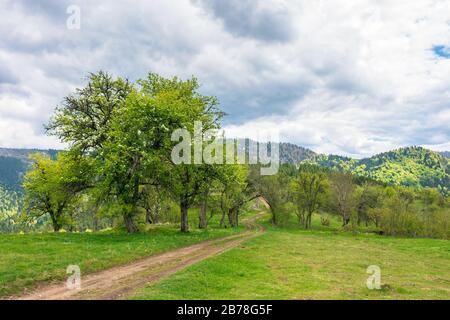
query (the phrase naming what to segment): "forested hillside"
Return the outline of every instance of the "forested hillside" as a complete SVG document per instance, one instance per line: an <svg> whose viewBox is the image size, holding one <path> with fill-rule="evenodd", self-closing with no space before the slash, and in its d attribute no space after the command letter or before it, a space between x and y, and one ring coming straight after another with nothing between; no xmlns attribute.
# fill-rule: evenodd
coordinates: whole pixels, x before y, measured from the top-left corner
<svg viewBox="0 0 450 320"><path fill-rule="evenodd" d="M28 169L30 165L29 154L39 152L48 154L53 158L56 154L56 150L23 149L18 149L0 148L0 185L3 185L3 188L6 189L17 192L21 192L21 187L23 175Z"/></svg>
<svg viewBox="0 0 450 320"><path fill-rule="evenodd" d="M381 181L390 184L421 187L429 186L449 189L450 180L448 162L449 152L442 152L438 153L421 147L411 147L398 149L359 160L336 155L320 155L309 149L290 143L280 143L280 163L285 164L296 164L305 160L311 160L323 166L333 169L350 171L357 175ZM22 175L27 171L30 163L28 157L31 153L38 152L46 153L54 158L58 150L15 149L0 148L0 183L5 189L21 192Z"/></svg>
<svg viewBox="0 0 450 320"><path fill-rule="evenodd" d="M133 87L126 80L101 72L90 76L88 85L65 99L65 104L57 108L48 129L63 142L69 142L70 151L47 151L29 156L39 150L2 150L5 163L3 179L5 187L0 196L2 200L0 227L6 232L13 228L23 231L43 229L82 231L86 229L99 230L103 228L124 227L129 234L139 232L144 224L177 221L169 217L178 215L182 232L190 231L189 211L198 210L199 229L206 229L208 224L207 206L221 216L220 225L225 227L226 219L231 227L239 226L239 213L244 211L246 204L262 195L269 205L273 224L280 224L295 212L302 227L309 230L313 213L319 210L341 216L343 226L355 227L374 225L377 230L387 234L448 238L448 202L446 197L449 183L448 159L438 153L419 147L403 148L359 160L337 156L318 155L312 151L289 143L280 143L280 170L270 175L264 175L257 165L230 165L178 163L172 151L178 146L170 134L181 127L196 131L191 122L201 118L206 127L220 128L221 112L214 97L199 96L197 79L182 81L177 78L167 79L152 73ZM249 140L244 144L253 151L257 144ZM187 101L191 101L198 109L187 108ZM93 102L86 109L86 101L102 101L101 105ZM20 212L20 218L10 219L16 212ZM111 113L112 108L120 108L120 112ZM186 119L185 112L193 112ZM437 187L441 192L435 189L418 187ZM23 179L23 197L20 187ZM355 175L368 179L355 179ZM328 224L324 215L323 225ZM21 229L13 226L23 224ZM242 149L242 143L235 146ZM98 127L98 123L108 123Z"/></svg>
<svg viewBox="0 0 450 320"><path fill-rule="evenodd" d="M0 148L0 232L13 232L20 228L19 223L19 213L23 198L23 192L22 183L24 174L27 172L31 165L29 155L37 152L50 155L53 159L56 155L57 151L53 150L25 149L18 149Z"/></svg>
<svg viewBox="0 0 450 320"><path fill-rule="evenodd" d="M22 149L18 149L0 148L0 183L7 189L21 192L22 176L28 169L30 164L29 155L33 153L38 152L49 154L54 159L58 150ZM280 162L284 164L296 164L306 159L311 159L318 155L314 152L306 148L289 143L280 143Z"/></svg>
<svg viewBox="0 0 450 320"><path fill-rule="evenodd" d="M449 160L440 154L421 147L407 147L375 155L371 157L358 160L334 155L320 155L314 161L322 166L342 171L349 171L357 175L380 181L388 184L409 186L416 187L436 187L442 192L447 193L450 187L450 177Z"/></svg>
<svg viewBox="0 0 450 320"><path fill-rule="evenodd" d="M10 232L14 231L14 227L16 224L17 219L22 196L17 192L13 190L7 190L4 186L0 185L0 232Z"/></svg>
<svg viewBox="0 0 450 320"><path fill-rule="evenodd" d="M318 155L312 150L294 144L288 143L280 143L280 162L283 164L297 164L303 160L312 159Z"/></svg>
<svg viewBox="0 0 450 320"><path fill-rule="evenodd" d="M450 158L450 151L443 151L438 153L442 154L441 155L447 158Z"/></svg>

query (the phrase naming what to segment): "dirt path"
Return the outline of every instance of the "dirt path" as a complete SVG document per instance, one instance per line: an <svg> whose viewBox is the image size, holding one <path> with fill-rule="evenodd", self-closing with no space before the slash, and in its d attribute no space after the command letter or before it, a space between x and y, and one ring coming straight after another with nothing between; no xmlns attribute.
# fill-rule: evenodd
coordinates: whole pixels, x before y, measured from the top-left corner
<svg viewBox="0 0 450 320"><path fill-rule="evenodd" d="M60 300L67 299L71 300L82 299L117 299L124 298L129 295L137 289L144 286L149 283L152 283L205 259L214 256L239 245L245 241L258 235L264 232L264 228L255 222L264 213L262 213L243 221L247 228L245 232L223 238L210 240L186 247L151 256L126 265L118 266L81 277L81 289L67 289L66 284L62 283L57 285L52 285L38 289L32 293L17 297L14 299L37 300Z"/></svg>

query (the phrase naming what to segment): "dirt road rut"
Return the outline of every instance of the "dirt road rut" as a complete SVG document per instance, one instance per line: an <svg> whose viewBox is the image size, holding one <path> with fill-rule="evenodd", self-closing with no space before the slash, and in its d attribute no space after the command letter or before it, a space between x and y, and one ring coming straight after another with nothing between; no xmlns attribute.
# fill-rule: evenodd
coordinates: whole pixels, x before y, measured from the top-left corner
<svg viewBox="0 0 450 320"><path fill-rule="evenodd" d="M14 299L38 300L57 300L66 299L70 300L83 299L119 299L124 298L133 293L136 289L157 281L200 261L219 254L238 246L242 243L264 232L264 228L255 222L264 214L263 213L254 216L243 221L247 228L245 232L222 238L210 240L186 247L147 257L129 264L115 267L83 276L80 289L68 289L65 283L58 284L40 288L33 292L19 297L14 297Z"/></svg>

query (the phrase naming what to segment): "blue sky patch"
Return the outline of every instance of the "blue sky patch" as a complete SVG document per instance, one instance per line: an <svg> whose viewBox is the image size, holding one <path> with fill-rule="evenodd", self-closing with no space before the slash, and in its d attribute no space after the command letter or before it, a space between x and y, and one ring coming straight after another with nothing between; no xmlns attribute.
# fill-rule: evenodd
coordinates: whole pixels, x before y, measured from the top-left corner
<svg viewBox="0 0 450 320"><path fill-rule="evenodd" d="M450 47L447 47L443 45L436 45L434 46L433 47L433 51L437 56L449 59L450 57Z"/></svg>

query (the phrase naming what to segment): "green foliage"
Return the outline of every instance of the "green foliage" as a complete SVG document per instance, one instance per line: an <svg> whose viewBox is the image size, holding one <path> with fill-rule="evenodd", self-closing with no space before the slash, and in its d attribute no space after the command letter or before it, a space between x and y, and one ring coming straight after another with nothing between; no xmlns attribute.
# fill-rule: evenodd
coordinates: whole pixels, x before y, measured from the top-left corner
<svg viewBox="0 0 450 320"><path fill-rule="evenodd" d="M19 207L21 204L21 195L14 191L13 190L9 190L1 185L0 186L0 232L13 232L18 231L19 223Z"/></svg>
<svg viewBox="0 0 450 320"><path fill-rule="evenodd" d="M322 216L321 219L321 225L324 226L328 226L326 227L330 226L330 221L329 217L325 216Z"/></svg>
<svg viewBox="0 0 450 320"><path fill-rule="evenodd" d="M383 208L374 209L369 213L375 218L377 218L377 224L382 233L390 235L398 235L414 237L430 237L450 239L450 209L440 194L434 189L428 189L417 194L413 195L413 197L407 196L401 191L384 199Z"/></svg>
<svg viewBox="0 0 450 320"><path fill-rule="evenodd" d="M328 184L325 173L321 169L319 166L304 164L299 167L299 171L297 177L293 180L292 185L293 196L292 197L295 204L296 212L299 219L299 223L306 229L310 228L312 214L320 208L318 207L323 206L326 199L325 196L328 188Z"/></svg>
<svg viewBox="0 0 450 320"><path fill-rule="evenodd" d="M153 121L157 121L156 132L159 136L157 146L161 153L158 157L160 171L158 175L158 181L179 204L181 213L181 231L188 231L188 209L199 201L199 197L203 194L213 180L220 179L223 175L222 167L211 164L196 164L186 163L174 164L170 156L172 148L180 142L171 140L170 134L177 129L184 128L190 133L191 139L195 139L194 134L194 123L197 121L202 123L202 135L208 130L216 130L220 128L220 121L223 115L218 106L218 102L215 97L202 95L198 92L199 86L197 79L193 78L183 81L177 78L166 79L151 72L147 78L138 82L141 87L142 93L154 102L154 107L159 113L158 117L151 116ZM194 140L187 141L190 146ZM165 134L161 130L167 130Z"/></svg>
<svg viewBox="0 0 450 320"><path fill-rule="evenodd" d="M397 235L413 237L419 237L450 238L450 204L449 197L445 197L437 188L431 188L427 187L418 189L413 187L387 185L371 180L358 179L348 172L330 171L307 162L299 166L299 171L295 175L289 170L282 170L279 175L290 182L288 188L286 183L275 185L276 194L284 194L280 187L290 191L290 196L281 200L286 203L293 202L296 206L295 211L300 221L304 221L306 213L311 204L315 204L310 212L317 212L320 207L323 215L327 212L336 214L342 218L342 230L356 232L363 230L369 230L388 235ZM314 197L307 196L316 194L310 190L319 190L317 197L323 200L318 202L312 201ZM313 188L319 181L323 181L325 185L321 188ZM323 175L321 179L316 178L318 173ZM276 182L277 178L271 178Z"/></svg>
<svg viewBox="0 0 450 320"><path fill-rule="evenodd" d="M313 220L312 230L300 230L295 220L290 227L278 228L266 223L266 233L247 242L243 245L191 266L160 282L149 284L132 295L131 299L295 299L432 299L448 299L449 287L447 283L450 257L449 245L447 240L384 237L367 233L355 235L348 233L338 233L331 227L320 227L320 221ZM381 282L390 286L390 290L367 290L366 282L369 275L366 271L367 267L374 264L380 266L382 273Z"/></svg>
<svg viewBox="0 0 450 320"><path fill-rule="evenodd" d="M225 179L226 175L231 173L217 165L184 163L180 164L173 163L171 153L178 141L172 141L172 134L175 130L184 128L193 136L195 121L202 122L203 134L208 130L215 130L219 128L223 114L218 107L218 102L215 97L205 96L198 92L199 86L197 79L182 80L176 77L169 80L151 72L146 79L138 80L136 84L132 84L120 78L115 79L104 71L89 76L87 85L64 99L64 103L59 106L47 127L47 131L70 145L69 155L78 161L88 163L86 175L89 179L83 189L71 190L48 179L38 191L35 182L27 183L28 207L32 207L31 202L47 203L44 208L39 208L39 216L43 212L50 214L55 228L70 221L58 221L69 216L64 214L71 200L63 201L53 201L51 197L61 198L83 194L88 199L84 203L93 205L92 215L107 211L122 215L126 228L130 233L138 231L138 224L135 220L144 209L148 214L151 207L148 203L150 186L157 187L179 204L181 213L181 231L188 231L188 209L197 204L215 180ZM38 174L30 174L27 180L39 180ZM49 162L47 171L58 172ZM45 193L44 201L38 197ZM190 147L192 141L186 141ZM47 175L54 176L53 172Z"/></svg>
<svg viewBox="0 0 450 320"><path fill-rule="evenodd" d="M352 175L348 173L337 172L333 172L330 177L330 209L342 217L343 225L344 226L348 225L351 220L353 214L355 210L356 204L355 186Z"/></svg>
<svg viewBox="0 0 450 320"><path fill-rule="evenodd" d="M60 233L4 234L0 234L1 257L0 262L0 297L5 299L8 295L22 292L26 288L31 290L43 282L56 281L63 281L67 278L66 269L69 264L79 264L83 274L85 274L128 263L141 258L215 238L223 237L243 230L241 229L222 229L215 223L207 230L199 230L194 227L189 234L181 234L174 225L163 225L153 226L143 233L128 234L124 231L113 230L97 232L91 232L76 233L72 232Z"/></svg>
<svg viewBox="0 0 450 320"><path fill-rule="evenodd" d="M360 186L357 187L355 191L356 210L357 214L358 224L364 223L367 226L371 222L377 223L377 219L373 219L378 215L374 213L373 217L369 214L370 210L377 208L382 200L384 190L383 187L372 183L365 182Z"/></svg>
<svg viewBox="0 0 450 320"><path fill-rule="evenodd" d="M55 231L58 231L65 224L70 224L71 216L71 207L77 199L79 192L85 189L89 183L90 167L88 161L78 158L74 159L71 155L61 152L55 161L45 155L37 153L30 157L33 162L32 169L28 171L24 178L24 186L25 194L24 205L25 209L28 214L26 218L34 223L35 219L47 214L50 216Z"/></svg>
<svg viewBox="0 0 450 320"><path fill-rule="evenodd" d="M332 155L327 156L323 155L316 157L315 162L321 165L335 170L351 172L356 175L393 185L399 185L415 187L431 187L438 188L443 194L447 194L450 187L450 177L449 160L438 153L419 147L407 147L376 155L372 157L358 160Z"/></svg>
<svg viewBox="0 0 450 320"><path fill-rule="evenodd" d="M308 149L289 143L279 143L279 148L280 164L289 164L296 165L300 162L305 160L312 159L318 154Z"/></svg>
<svg viewBox="0 0 450 320"><path fill-rule="evenodd" d="M110 128L110 124L116 112L122 107L125 100L132 89L131 85L127 81L120 78L113 79L111 75L105 72L101 71L97 73L91 73L88 78L88 85L83 88L78 88L75 93L64 98L63 104L56 109L55 113L50 122L46 127L49 133L58 137L63 142L71 143L72 148L79 151L94 150L101 146L108 138L108 132Z"/></svg>
<svg viewBox="0 0 450 320"><path fill-rule="evenodd" d="M164 148L163 144L167 142L168 128L164 128L163 124L168 122L166 114L163 109L155 107L153 100L134 91L127 98L123 107L115 113L115 117L111 120L110 129L107 134L109 138L98 151L99 157L96 157L97 166L97 174L100 178L98 187L103 191L100 195L101 202L115 201L121 206L125 222L131 233L137 231L137 227L133 222L133 217L137 214L139 204L143 202L144 194L140 186L155 183L160 163L157 152L160 148Z"/></svg>
<svg viewBox="0 0 450 320"><path fill-rule="evenodd" d="M281 164L278 174L270 176L260 176L260 166L249 166L209 164L174 163L172 152L183 142L182 154L192 158L195 153L192 146L197 134L205 135L211 131L218 133L223 115L216 97L201 95L197 78L182 80L176 77L168 79L153 73L133 84L120 78L114 78L103 71L89 76L87 85L64 99L47 127L49 132L69 144L69 151L61 153L56 159L35 155L33 167L25 176L27 222L38 223L38 219L49 216L54 229L76 230L87 227L94 229L117 226L119 216L129 232L136 232L147 223L174 221L174 213L178 205L182 231L188 231L190 209L199 207L199 225L206 229L208 220L206 212L222 212L221 224L237 226L240 212L250 200L262 196L269 205L273 224L283 225L296 213L302 226L309 229L313 214L321 210L340 215L345 228L355 231L363 225L384 233L416 236L447 237L448 196L447 192L449 180L448 159L434 152L418 147L400 149L359 160L335 156L319 156L308 150L288 144L280 144ZM181 141L172 141L172 133L182 128L187 130ZM202 122L201 132L196 132L195 121ZM15 210L15 205L11 203L8 210ZM206 151L207 147L204 143L200 151ZM215 157L220 150L213 149Z"/></svg>
<svg viewBox="0 0 450 320"><path fill-rule="evenodd" d="M241 165L228 165L223 168L223 175L220 181L221 182L217 189L218 202L222 215L221 224L226 226L225 217L227 215L229 224L233 227L237 227L239 215L245 204L258 196L253 187L248 179L248 167Z"/></svg>
<svg viewBox="0 0 450 320"><path fill-rule="evenodd" d="M269 205L272 216L272 223L275 225L279 224L285 214L286 205L289 200L289 189L285 186L289 186L289 177L281 174L265 176L260 176L259 166L253 166L251 169L249 178L253 186Z"/></svg>
<svg viewBox="0 0 450 320"><path fill-rule="evenodd" d="M288 226L291 221L293 214L296 210L297 209L295 205L291 202L286 202L281 205L281 206L276 213L276 225L281 227L285 227Z"/></svg>

